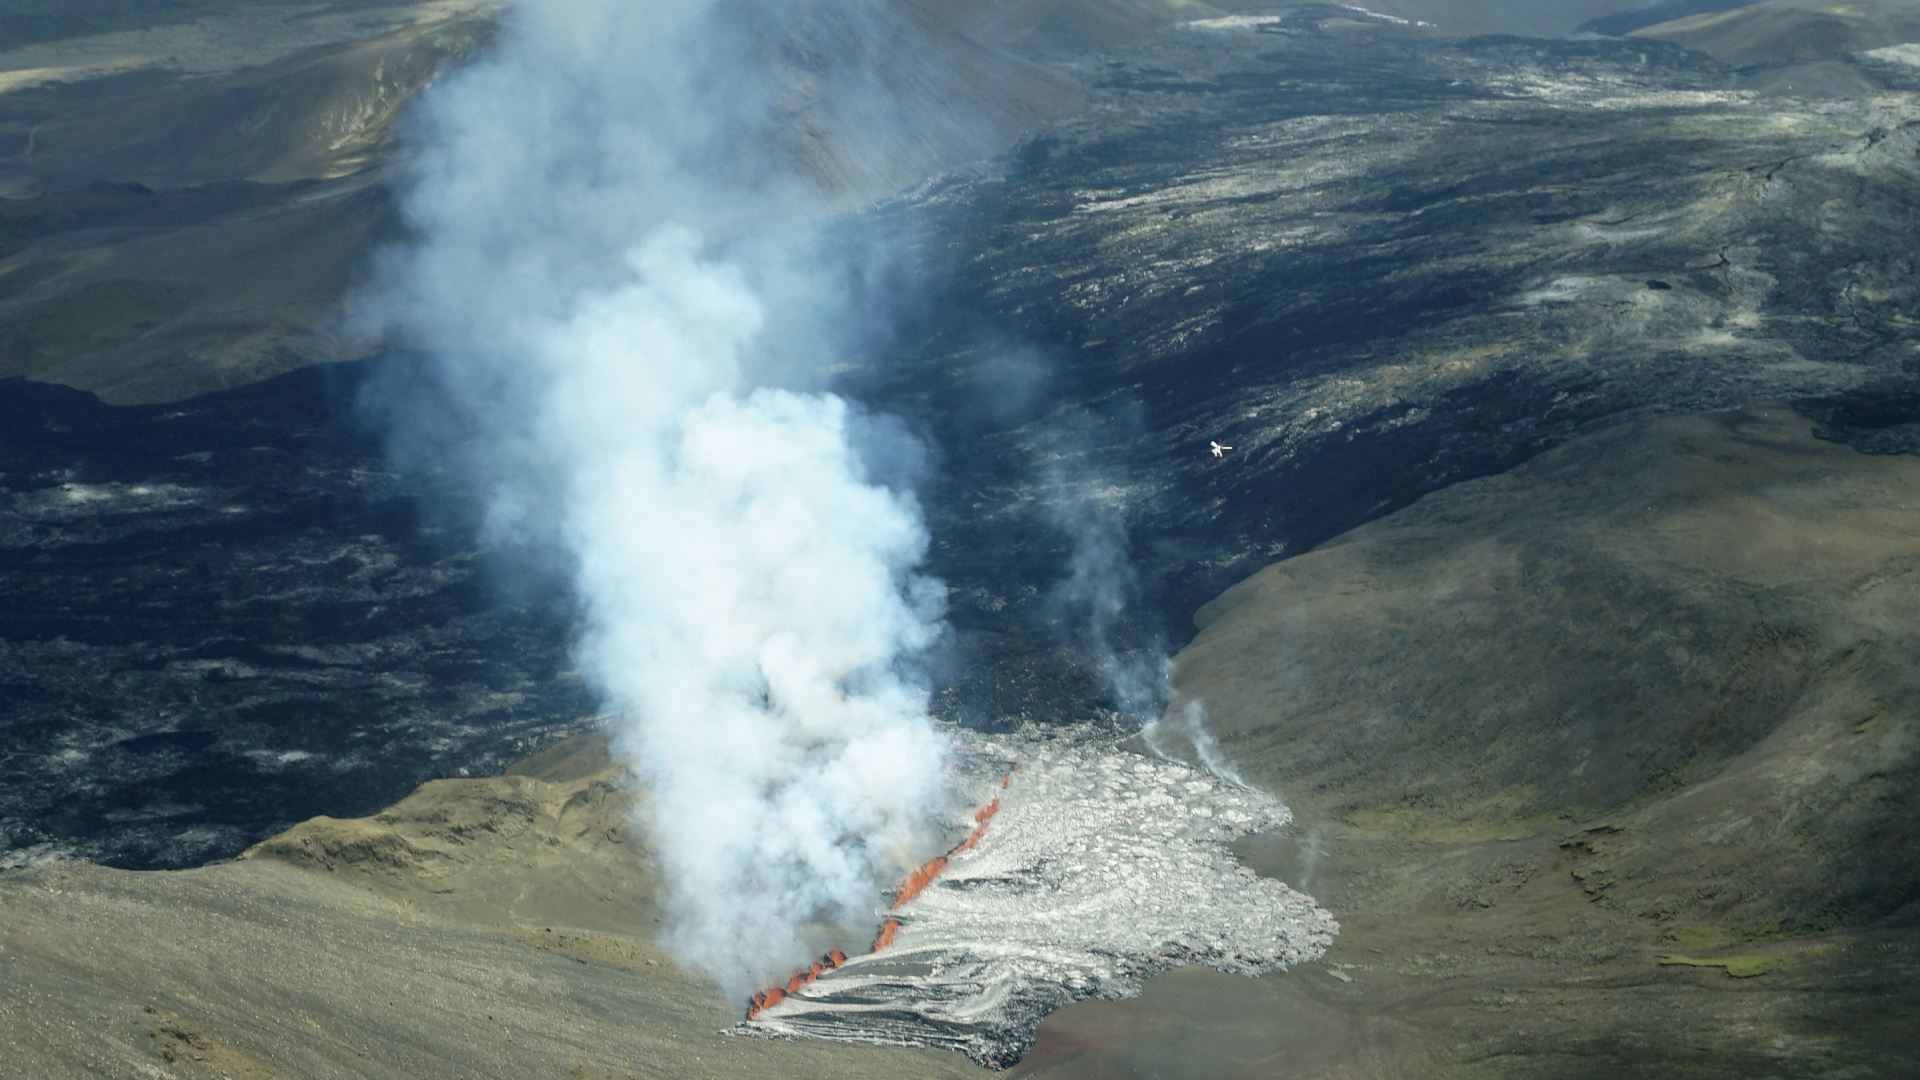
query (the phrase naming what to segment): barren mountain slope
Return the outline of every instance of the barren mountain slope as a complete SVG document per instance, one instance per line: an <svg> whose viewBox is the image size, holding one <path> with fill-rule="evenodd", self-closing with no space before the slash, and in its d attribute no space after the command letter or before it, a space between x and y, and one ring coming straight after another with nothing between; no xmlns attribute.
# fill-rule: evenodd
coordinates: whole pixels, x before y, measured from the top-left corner
<svg viewBox="0 0 1920 1080"><path fill-rule="evenodd" d="M0 371L75 386L121 404L173 400L272 376L301 364L369 355L380 343L342 335L336 317L374 250L398 235L385 164L406 102L442 72L477 53L496 30L496 5L485 0L335 0L320 4L186 2L144 10L154 25L138 26L126 4L94 0L78 7L29 6L0 27L22 46L0 54L0 190L11 196L0 219ZM878 75L898 101L899 121L879 140L857 138L811 91L807 65L840 52L832 23L793 5L768 58L795 70L792 143L826 185L858 201L879 197L966 161L1000 152L1024 130L1077 107L1081 96L1061 75L1015 59L1007 51L1056 55L1128 40L1174 22L1253 6L1240 0L1214 5L1172 0L986 0L959 5L900 0L901 32L885 44ZM1398 33L1407 19L1433 23L1435 32L1567 33L1582 20L1620 8L1618 0L1538 5L1487 4L1462 0L1390 0L1374 7L1404 22L1386 23L1331 7L1327 25ZM714 10L731 19L741 4L720 4Z"/></svg>
<svg viewBox="0 0 1920 1080"><path fill-rule="evenodd" d="M1911 57L1911 43L1920 42L1920 3L1913 0L1873 0L1869 2L1806 2L1802 0L1771 0L1737 10L1697 15L1635 30L1632 37L1666 41L1705 52L1741 70L1741 85L1772 95L1823 98L1856 97L1911 83L1920 61Z"/></svg>
<svg viewBox="0 0 1920 1080"><path fill-rule="evenodd" d="M630 805L600 745L568 744L497 779L436 781L374 819L316 819L254 850L244 860L185 872L140 874L69 863L0 877L0 1025L10 1036L5 1075L26 1077L287 1078L458 1078L624 1080L761 1075L959 1078L979 1071L955 1054L727 1038L716 1034L736 1013L711 987L677 969L651 942L653 886L626 825Z"/></svg>
<svg viewBox="0 0 1920 1080"><path fill-rule="evenodd" d="M1579 871L1592 893L1677 933L1708 923L1740 935L1912 918L1920 909L1920 868L1911 855L1920 812L1915 793L1915 577L1920 558L1920 463L1909 455L1873 456L1812 437L1811 422L1779 409L1636 423L1573 441L1499 477L1464 483L1255 575L1200 610L1201 633L1178 659L1181 692L1204 698L1210 725L1235 758L1322 813L1421 838L1521 835L1603 823L1605 858Z"/></svg>
<svg viewBox="0 0 1920 1080"><path fill-rule="evenodd" d="M1920 963L1920 869L1915 863L1920 716L1915 713L1914 569L1920 564L1919 461L1870 456L1815 438L1805 417L1770 408L1629 424L1580 438L1500 476L1464 483L1252 576L1200 612L1201 633L1178 658L1176 712L1199 700L1226 756L1300 813L1289 833L1241 843L1250 862L1325 899L1343 922L1325 962L1248 986L1193 970L1162 976L1138 1002L1080 1004L1051 1018L1028 1065L1048 1076L1521 1077L1908 1075L1920 1060L1912 977Z"/></svg>
<svg viewBox="0 0 1920 1080"><path fill-rule="evenodd" d="M1666 41L1703 51L1735 67L1836 59L1892 45L1920 40L1920 4L1910 0L1846 0L1842 2L1809 2L1805 0L1771 0L1731 11L1697 15L1635 30L1632 37Z"/></svg>
<svg viewBox="0 0 1920 1080"><path fill-rule="evenodd" d="M405 101L440 73L482 47L494 31L486 8L468 2L390 6L314 19L315 9L255 8L170 29L153 42L134 32L38 45L0 57L0 183L13 197L0 201L0 374L73 385L121 402L171 400L267 378L305 364L363 352L366 345L338 340L330 327L372 250L398 233L383 166Z"/></svg>
<svg viewBox="0 0 1920 1080"><path fill-rule="evenodd" d="M0 373L74 386L116 403L166 402L269 377L308 363L367 356L384 345L344 332L338 317L377 248L401 238L389 167L407 102L442 74L480 53L498 30L496 4L441 0L412 4L254 5L173 26L37 44L0 55L0 188L13 197L0 202ZM950 12L938 17L904 4L879 41L860 40L828 4L774 6L721 3L699 17L749 23L761 37L759 57L783 84L781 133L811 174L847 206L872 201L948 168L998 153L1033 125L1080 105L1071 79L962 33ZM890 103L889 123L871 127L839 115L826 95L848 73L880 86Z"/></svg>

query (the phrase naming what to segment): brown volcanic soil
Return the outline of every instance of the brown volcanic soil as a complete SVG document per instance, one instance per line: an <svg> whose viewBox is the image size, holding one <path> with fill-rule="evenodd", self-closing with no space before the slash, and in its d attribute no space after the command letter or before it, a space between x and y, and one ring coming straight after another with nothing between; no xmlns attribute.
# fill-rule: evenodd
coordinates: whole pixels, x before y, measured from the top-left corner
<svg viewBox="0 0 1920 1080"><path fill-rule="evenodd" d="M1240 583L1198 612L1199 635L1177 660L1180 693L1205 698L1210 725L1234 758L1274 783L1298 809L1409 837L1467 840L1542 836L1580 825L1578 876L1593 895L1675 933L1711 928L1746 936L1920 915L1920 814L1914 718L1920 650L1920 463L1910 456L1871 456L1811 437L1811 422L1781 409L1630 424L1556 448L1506 475L1459 484Z"/></svg>
<svg viewBox="0 0 1920 1080"><path fill-rule="evenodd" d="M1461 484L1256 575L1201 611L1202 633L1180 658L1181 692L1204 698L1228 754L1295 806L1297 828L1240 845L1251 866L1312 890L1344 924L1326 962L1256 981L1185 969L1154 979L1137 1001L1077 1004L1053 1016L1017 1075L1053 1078L1759 1076L1910 1076L1919 1060L1914 824L1916 575L1920 544L1920 459L1870 456L1813 437L1812 423L1781 407L1627 424L1576 440L1500 476ZM602 743L569 742L494 779L436 781L371 819L308 821L220 867L138 874L65 864L0 876L0 1021L22 1076L317 1077L958 1076L976 1071L961 1057L930 1052L730 1039L715 1034L737 1011L652 946L654 883Z"/></svg>

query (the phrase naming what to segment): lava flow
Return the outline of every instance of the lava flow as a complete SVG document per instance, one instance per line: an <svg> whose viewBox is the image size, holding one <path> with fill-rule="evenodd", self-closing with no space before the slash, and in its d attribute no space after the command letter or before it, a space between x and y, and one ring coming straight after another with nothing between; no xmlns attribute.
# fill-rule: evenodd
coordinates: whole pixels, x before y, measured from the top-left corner
<svg viewBox="0 0 1920 1080"><path fill-rule="evenodd" d="M783 987L772 987L753 995L746 1018L751 1019L764 1009L778 1003L790 994L816 979L825 972L836 968L847 960L845 953L836 948L827 953L819 960L812 963L809 969L796 972Z"/></svg>
<svg viewBox="0 0 1920 1080"><path fill-rule="evenodd" d="M1000 799L996 797L973 815L976 826L964 840L944 854L931 859L910 874L896 896L889 910L897 910L920 894L946 867L953 856L972 848L983 838L989 822L1000 808ZM771 987L752 995L746 1017L750 1021L766 1010L846 961L846 955L836 948L804 970L796 971L784 986ZM869 952L878 952L890 945L902 925L898 920L890 918L884 921ZM1001 789L1009 789L1012 775L1020 771L1018 763L1002 778Z"/></svg>
<svg viewBox="0 0 1920 1080"><path fill-rule="evenodd" d="M978 804L948 803L955 845L942 862L929 862L887 898L900 906L876 913L881 923L873 954L859 955L810 984L803 976L792 993L728 1030L729 1035L953 1048L987 1069L1006 1069L1033 1048L1042 1019L1057 1008L1088 998L1119 1000L1139 995L1152 976L1191 963L1246 977L1275 972L1322 957L1339 928L1328 912L1279 880L1253 874L1230 847L1240 837L1279 830L1292 816L1277 798L1186 764L1121 750L1103 733L1055 730L1027 738L960 735L955 771L968 770L953 790L964 800L979 789ZM997 762L1023 761L1019 792L993 788Z"/></svg>

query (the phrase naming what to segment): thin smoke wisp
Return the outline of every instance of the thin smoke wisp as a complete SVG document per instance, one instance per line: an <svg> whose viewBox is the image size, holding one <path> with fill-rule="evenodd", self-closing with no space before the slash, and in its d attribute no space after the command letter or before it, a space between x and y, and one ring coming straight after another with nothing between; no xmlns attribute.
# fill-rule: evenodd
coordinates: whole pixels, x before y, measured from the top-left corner
<svg viewBox="0 0 1920 1080"><path fill-rule="evenodd" d="M1153 754L1172 761L1190 762L1242 788L1251 787L1205 725L1205 701L1189 695L1176 700L1172 689L1174 665L1164 637L1144 633L1140 627L1141 581L1131 553L1125 488L1087 464L1095 455L1092 432L1101 425L1089 414L1069 411L1050 428L1048 454L1041 470L1042 514L1071 543L1065 573L1049 592L1045 608L1056 629L1086 655L1123 722L1139 725L1141 740ZM1138 427L1138 418L1120 414L1105 418L1105 426Z"/></svg>
<svg viewBox="0 0 1920 1080"><path fill-rule="evenodd" d="M1186 759L1180 745L1183 741L1191 748L1199 766L1209 772L1243 788L1252 787L1235 765L1221 750L1217 738L1205 727L1205 707L1202 699L1189 697L1178 708L1170 707L1141 730L1142 739L1152 752L1163 759L1182 761Z"/></svg>
<svg viewBox="0 0 1920 1080"><path fill-rule="evenodd" d="M579 670L619 720L615 740L647 787L647 827L663 873L670 948L739 996L811 954L810 925L869 924L882 888L925 847L925 808L940 795L947 744L932 722L915 659L942 634L944 588L916 572L928 543L919 505L900 479L924 453L902 427L821 389L839 327L857 322L832 283L843 276L809 223L830 208L774 138L773 86L741 21L618 0L524 0L491 55L434 87L416 115L411 180L403 205L414 239L387 255L357 317L395 333L425 357L419 375L375 405L392 422L398 454L467 471L485 503L484 540L557 569L571 583L579 618Z"/></svg>
<svg viewBox="0 0 1920 1080"><path fill-rule="evenodd" d="M1085 656L1123 719L1139 724L1159 714L1167 699L1165 641L1145 634L1138 625L1141 585L1132 559L1124 487L1090 468L1089 430L1097 423L1091 416L1071 412L1050 430L1050 448L1039 473L1042 516L1071 543L1064 574L1046 596L1045 613L1057 631Z"/></svg>

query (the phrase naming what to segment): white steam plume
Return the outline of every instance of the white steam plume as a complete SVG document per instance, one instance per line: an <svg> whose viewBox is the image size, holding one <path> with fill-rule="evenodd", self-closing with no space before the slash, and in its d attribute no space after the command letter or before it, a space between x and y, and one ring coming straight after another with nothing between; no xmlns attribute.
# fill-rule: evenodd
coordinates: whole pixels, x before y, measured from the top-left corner
<svg viewBox="0 0 1920 1080"><path fill-rule="evenodd" d="M417 239L389 256L363 306L363 320L397 327L428 355L427 392L379 404L413 452L455 456L486 495L488 539L559 564L572 577L580 618L579 667L619 721L616 738L648 785L650 831L664 876L671 948L739 995L807 958L809 923L870 923L880 889L921 842L925 808L940 788L945 750L911 663L940 634L944 589L914 573L928 542L912 493L875 482L923 452L900 430L817 388L828 327L853 321L825 286L846 268L827 264L804 219L825 205L770 139L769 84L734 22L703 16L661 49L662 7L625 0L525 0L492 55L432 89L417 116L413 183L403 204Z"/></svg>

